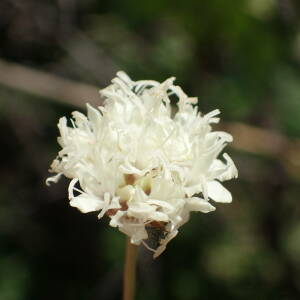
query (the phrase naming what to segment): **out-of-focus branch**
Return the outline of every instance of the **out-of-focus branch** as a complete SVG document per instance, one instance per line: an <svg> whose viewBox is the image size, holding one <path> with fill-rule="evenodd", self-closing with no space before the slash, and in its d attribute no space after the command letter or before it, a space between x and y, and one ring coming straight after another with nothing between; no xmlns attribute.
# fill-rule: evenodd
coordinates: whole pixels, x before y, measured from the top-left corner
<svg viewBox="0 0 300 300"><path fill-rule="evenodd" d="M82 32L74 29L72 36L72 38L66 41L64 40L60 40L59 43L60 46L76 64L78 64L84 72L89 72L92 78L96 79L96 82L101 84L109 82L111 76L115 74L118 69L117 65L114 62L101 48L97 47L91 39L86 35Z"/></svg>
<svg viewBox="0 0 300 300"><path fill-rule="evenodd" d="M282 150L286 148L290 141L286 138L278 133L274 131L259 128L251 126L241 123L230 123L226 125L221 127L229 132L234 136L234 140L232 146L237 149L244 151L262 154L266 155L277 156L281 154Z"/></svg>
<svg viewBox="0 0 300 300"><path fill-rule="evenodd" d="M38 96L54 101L79 107L83 107L87 101L88 102L97 106L101 105L102 101L98 93L98 88L91 85L75 82L53 75L16 64L8 63L0 59L0 84ZM223 129L231 133L234 137L234 141L231 146L235 149L255 154L270 156L281 161L284 167L289 174L296 179L300 180L300 139L294 139L288 138L274 131L259 128L241 123L229 123L221 125Z"/></svg>
<svg viewBox="0 0 300 300"><path fill-rule="evenodd" d="M236 149L255 154L263 155L267 155L280 160L288 174L294 178L300 181L300 139L294 138L288 138L275 131L259 128L241 123L229 123L223 124L222 128L231 133L234 137L234 141L231 146Z"/></svg>
<svg viewBox="0 0 300 300"><path fill-rule="evenodd" d="M98 91L100 90L92 85L75 82L44 72L35 70L31 68L12 63L9 63L0 59L0 84L38 96L58 102L75 106L82 107L87 102L96 105L101 105L101 100Z"/></svg>

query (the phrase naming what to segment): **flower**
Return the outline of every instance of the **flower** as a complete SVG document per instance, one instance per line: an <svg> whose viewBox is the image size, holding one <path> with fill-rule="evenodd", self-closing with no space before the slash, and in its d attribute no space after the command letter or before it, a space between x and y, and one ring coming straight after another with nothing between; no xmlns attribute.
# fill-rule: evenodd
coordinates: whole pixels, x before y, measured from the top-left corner
<svg viewBox="0 0 300 300"><path fill-rule="evenodd" d="M70 204L84 213L99 211L98 217L109 216L111 226L116 227L131 238L131 243L138 245L142 243L149 249L154 251L154 257L158 256L166 248L166 244L177 235L179 227L188 221L191 210L206 213L216 210L210 200L229 204L232 200L231 193L219 183L238 176L237 169L228 154L224 153L222 159L217 158L227 143L232 141L232 135L221 131L212 131L211 124L219 122L219 109L203 115L196 109L197 98L188 97L179 86L173 84L175 78L170 78L162 83L150 80L133 81L123 72L118 72L111 85L100 91L101 95L105 98L104 106L97 109L87 104L87 116L77 111L72 113L71 127L65 117L60 118L58 125L60 135L58 142L62 148L53 162L50 171L57 174L47 179L46 183L57 182L61 175L71 179L68 189ZM158 247L152 250L146 242L151 229L159 231ZM171 96L177 98L178 110L172 118Z"/></svg>

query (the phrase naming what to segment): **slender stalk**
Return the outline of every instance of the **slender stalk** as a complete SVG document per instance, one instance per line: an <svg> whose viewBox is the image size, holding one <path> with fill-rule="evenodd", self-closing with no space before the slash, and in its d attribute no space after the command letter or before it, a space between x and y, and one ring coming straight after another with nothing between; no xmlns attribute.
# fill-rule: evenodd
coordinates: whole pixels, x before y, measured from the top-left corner
<svg viewBox="0 0 300 300"><path fill-rule="evenodd" d="M130 238L126 236L126 240L125 261L124 273L123 284L123 300L134 300L135 290L135 281L136 269L137 251L138 247L130 243Z"/></svg>

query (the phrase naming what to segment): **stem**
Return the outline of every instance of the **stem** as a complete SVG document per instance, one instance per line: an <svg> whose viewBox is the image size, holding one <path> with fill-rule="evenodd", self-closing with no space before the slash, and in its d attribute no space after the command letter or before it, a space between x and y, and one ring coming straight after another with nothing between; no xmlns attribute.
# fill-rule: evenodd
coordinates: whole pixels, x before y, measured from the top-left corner
<svg viewBox="0 0 300 300"><path fill-rule="evenodd" d="M135 285L136 265L137 251L138 247L137 246L130 243L130 238L126 236L126 246L125 259L125 263L123 283L123 300L132 300L134 299L135 291Z"/></svg>

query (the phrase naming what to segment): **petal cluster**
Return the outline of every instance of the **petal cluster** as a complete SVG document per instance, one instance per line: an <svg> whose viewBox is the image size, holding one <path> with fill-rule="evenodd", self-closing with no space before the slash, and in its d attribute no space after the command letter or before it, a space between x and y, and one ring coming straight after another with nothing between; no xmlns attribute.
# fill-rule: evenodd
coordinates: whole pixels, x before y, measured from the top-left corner
<svg viewBox="0 0 300 300"><path fill-rule="evenodd" d="M219 131L212 131L211 124L219 122L217 109L203 116L196 108L197 98L188 97L179 86L173 84L175 78L170 78L162 83L149 80L133 81L123 72L118 72L111 84L100 92L105 99L104 106L97 109L87 104L87 116L77 111L73 112L69 121L64 117L59 120L58 126L60 133L58 142L62 148L53 162L50 171L57 174L47 179L47 183L56 182L62 174L71 180L68 190L70 205L77 208L84 213L99 211L99 219L105 215L109 216L111 226L116 227L130 237L132 243L138 245L142 243L154 251L154 257L158 256L165 248L167 243L177 235L179 227L188 221L191 210L207 213L216 209L210 201L228 203L232 201L231 194L220 182L237 177L237 169L228 154L224 153L220 160L219 155L227 144L232 141L232 136L227 133ZM156 249L150 248L147 244L149 230L157 230L161 232ZM175 114L169 98L177 98L177 111Z"/></svg>

